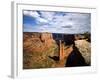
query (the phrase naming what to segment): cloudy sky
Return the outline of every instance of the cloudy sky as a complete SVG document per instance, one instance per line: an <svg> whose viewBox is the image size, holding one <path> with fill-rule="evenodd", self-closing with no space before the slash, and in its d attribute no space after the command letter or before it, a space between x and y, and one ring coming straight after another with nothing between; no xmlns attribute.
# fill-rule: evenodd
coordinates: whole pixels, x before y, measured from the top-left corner
<svg viewBox="0 0 100 80"><path fill-rule="evenodd" d="M58 12L42 11L34 11L24 10L23 13L23 26L24 32L43 32L58 33L65 33L70 34L81 33L88 32L92 31L90 30L91 28L91 24L90 19L91 21L91 15L88 13L83 13L67 12Z"/></svg>

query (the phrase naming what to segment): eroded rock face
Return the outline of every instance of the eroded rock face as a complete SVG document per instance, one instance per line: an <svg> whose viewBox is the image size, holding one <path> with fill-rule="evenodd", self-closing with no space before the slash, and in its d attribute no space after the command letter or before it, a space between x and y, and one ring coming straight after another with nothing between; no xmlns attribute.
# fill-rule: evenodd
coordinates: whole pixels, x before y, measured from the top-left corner
<svg viewBox="0 0 100 80"><path fill-rule="evenodd" d="M24 46L24 51L33 52L31 51L42 52L46 50L55 44L55 42L52 37L52 34L48 33L24 33L24 38L23 42L24 40L23 48ZM48 46L48 44L49 44L49 45Z"/></svg>
<svg viewBox="0 0 100 80"><path fill-rule="evenodd" d="M68 37L72 35L64 35L64 40L68 40L66 41L69 43L65 45L66 44L60 44L64 47L61 48L59 44L60 43L58 39L58 42L55 38L54 40L54 35L51 33L46 33L30 32L24 32L23 35L23 69L28 69L45 68L60 67L64 67L68 56L71 52L73 50L73 46L70 45L70 47L68 44L73 44L71 43L75 40L71 37ZM75 42L75 46L77 47L84 58L87 64L90 64L91 62L91 46L90 44L92 43L90 43L83 39L84 40L76 40ZM59 56L60 52L60 50L62 54L63 52L63 58L65 59L58 61L60 62L57 62L47 56Z"/></svg>
<svg viewBox="0 0 100 80"><path fill-rule="evenodd" d="M78 48L85 60L87 64L91 64L91 43L87 42L89 41L83 40L76 40L75 42L75 46Z"/></svg>
<svg viewBox="0 0 100 80"><path fill-rule="evenodd" d="M54 56L54 55L59 53L57 51L58 47L58 46L54 40L53 41L52 34L48 33L33 33L35 32L29 33L25 32L24 34L23 41L23 68L25 69L29 69L40 68L53 67L54 61L49 58L48 56L51 55L49 56Z"/></svg>
<svg viewBox="0 0 100 80"><path fill-rule="evenodd" d="M52 34L50 33L42 33L41 36L41 40L45 41L43 40L50 40L48 39L53 40Z"/></svg>

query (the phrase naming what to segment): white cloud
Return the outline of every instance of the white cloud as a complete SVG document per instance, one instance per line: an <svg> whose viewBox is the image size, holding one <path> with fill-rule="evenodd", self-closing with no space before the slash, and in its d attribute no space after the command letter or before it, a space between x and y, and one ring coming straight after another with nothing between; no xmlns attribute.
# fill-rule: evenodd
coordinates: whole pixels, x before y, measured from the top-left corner
<svg viewBox="0 0 100 80"><path fill-rule="evenodd" d="M45 19L40 17L41 16L37 13L39 12L33 11L24 11L24 15L30 16L36 19L38 23L46 23L49 22Z"/></svg>
<svg viewBox="0 0 100 80"><path fill-rule="evenodd" d="M32 27L31 29L33 29L33 30L30 30L34 32L35 31L53 32L59 33L63 32L61 33L82 33L88 31L90 31L90 26L91 28L90 23L90 14L86 13L88 14L80 13L65 13L65 15L56 15L57 12L50 12L40 11L40 15L37 11L24 11L24 15L28 15L35 18L38 23L39 24L35 26L34 29ZM28 31L28 30L29 29L25 30Z"/></svg>
<svg viewBox="0 0 100 80"><path fill-rule="evenodd" d="M40 15L35 11L24 11L24 13L23 11L24 15L31 16L31 17L38 18Z"/></svg>
<svg viewBox="0 0 100 80"><path fill-rule="evenodd" d="M38 21L41 23L48 23L48 20L47 20L43 18L38 17L37 20Z"/></svg>
<svg viewBox="0 0 100 80"><path fill-rule="evenodd" d="M40 10L41 16L49 21L51 21L53 19L55 12L51 12L41 11Z"/></svg>

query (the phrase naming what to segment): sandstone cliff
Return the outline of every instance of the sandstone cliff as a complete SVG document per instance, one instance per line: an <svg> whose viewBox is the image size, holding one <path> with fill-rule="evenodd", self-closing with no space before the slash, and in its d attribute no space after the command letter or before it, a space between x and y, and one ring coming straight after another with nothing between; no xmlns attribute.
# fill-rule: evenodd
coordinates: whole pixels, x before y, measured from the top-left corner
<svg viewBox="0 0 100 80"><path fill-rule="evenodd" d="M52 66L51 67L55 66L53 64L54 61L48 58L50 57L47 56L51 56L58 55L58 46L55 41L56 40L53 40L52 34L48 33L29 33L25 32L24 34L23 41L23 66L24 64L23 68L39 68L46 67L44 68Z"/></svg>

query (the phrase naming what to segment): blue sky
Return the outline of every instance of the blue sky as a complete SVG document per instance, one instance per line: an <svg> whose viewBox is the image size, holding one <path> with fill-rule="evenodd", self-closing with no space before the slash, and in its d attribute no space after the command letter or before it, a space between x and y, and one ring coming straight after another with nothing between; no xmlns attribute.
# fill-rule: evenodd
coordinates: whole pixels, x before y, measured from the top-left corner
<svg viewBox="0 0 100 80"><path fill-rule="evenodd" d="M55 33L59 33L74 34L88 32L92 31L91 30L91 14L89 13L83 13L67 12L57 12L53 11L55 12L45 11L36 11L24 10L23 13L23 26L24 32L46 32Z"/></svg>

